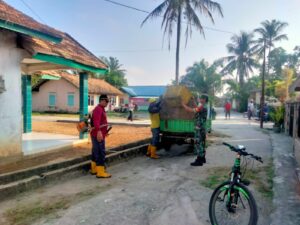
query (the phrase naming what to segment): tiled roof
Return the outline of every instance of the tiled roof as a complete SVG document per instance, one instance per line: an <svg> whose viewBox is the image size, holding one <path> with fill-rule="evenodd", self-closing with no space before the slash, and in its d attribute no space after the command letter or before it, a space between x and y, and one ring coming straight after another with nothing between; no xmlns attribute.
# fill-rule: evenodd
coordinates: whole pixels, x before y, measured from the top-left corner
<svg viewBox="0 0 300 225"><path fill-rule="evenodd" d="M88 87L89 93L93 94L97 94L118 95L123 95L123 93L115 87L105 81L101 79L92 78L88 78ZM36 74L45 74L53 76L59 76L72 84L76 87L78 88L80 87L79 80L79 75L67 73L68 72L54 71L42 71ZM33 90L37 90L39 88L39 84L35 87L33 87ZM41 85L46 82L40 82Z"/></svg>
<svg viewBox="0 0 300 225"><path fill-rule="evenodd" d="M59 32L63 38L62 42L57 44L32 37L28 36L24 36L23 43L23 47L27 50L34 55L38 53L41 53L53 56L57 56L62 57L66 59L73 60L77 62L88 66L92 66L98 68L107 68L107 66L98 58L90 52L69 35L65 33Z"/></svg>
<svg viewBox="0 0 300 225"><path fill-rule="evenodd" d="M158 97L166 92L167 86L130 86L126 87L121 88L128 94L133 97Z"/></svg>
<svg viewBox="0 0 300 225"><path fill-rule="evenodd" d="M41 53L47 56L58 57L69 60L73 60L67 64L67 66L79 69L76 65L71 65L74 60L77 63L83 64L83 66L94 67L98 69L107 69L107 66L102 61L81 45L73 38L68 34L55 29L48 26L40 23L36 21L32 18L15 9L4 2L5 1L0 0L0 20L10 23L16 24L51 35L54 35L62 38L62 42L58 43L51 42L41 38L41 39L37 36L22 34L21 42L24 48L32 54L33 58L36 58L37 54ZM48 62L56 64L61 64L57 61L53 60ZM38 58L37 59L44 61L48 61Z"/></svg>
<svg viewBox="0 0 300 225"><path fill-rule="evenodd" d="M32 18L19 11L7 4L2 0L0 0L0 18L1 20L15 24L26 27L30 29L38 31L47 34L58 37L60 37L58 31L46 25L40 23L36 21Z"/></svg>

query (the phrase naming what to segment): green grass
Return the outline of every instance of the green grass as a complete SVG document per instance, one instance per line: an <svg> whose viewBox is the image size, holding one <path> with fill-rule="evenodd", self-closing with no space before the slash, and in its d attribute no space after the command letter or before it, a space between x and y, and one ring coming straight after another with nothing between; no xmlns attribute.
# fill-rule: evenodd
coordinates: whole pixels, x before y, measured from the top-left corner
<svg viewBox="0 0 300 225"><path fill-rule="evenodd" d="M8 225L30 225L42 218L49 216L53 216L57 217L59 211L68 209L72 205L91 198L95 195L107 190L112 186L108 184L108 185L101 187L98 186L91 189L79 192L75 194L63 196L64 195L52 197L46 200L33 201L29 203L16 205L15 207L8 210L4 213Z"/></svg>
<svg viewBox="0 0 300 225"><path fill-rule="evenodd" d="M272 199L273 195L273 183L274 171L272 161L271 161L265 166L259 167L252 169L248 169L245 175L244 179L246 179L250 181L252 186L253 184L255 188L255 189L265 197L268 198ZM208 170L208 175L206 179L207 180L201 180L199 184L207 188L214 189L220 184L225 181L229 179L229 175L231 170L231 168L227 167L215 167L217 168L212 168Z"/></svg>

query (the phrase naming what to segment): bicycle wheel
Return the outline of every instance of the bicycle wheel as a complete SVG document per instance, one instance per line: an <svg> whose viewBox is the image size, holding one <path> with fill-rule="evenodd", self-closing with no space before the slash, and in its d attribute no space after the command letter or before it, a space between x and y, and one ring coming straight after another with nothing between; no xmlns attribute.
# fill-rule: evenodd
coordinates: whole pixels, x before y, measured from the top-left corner
<svg viewBox="0 0 300 225"><path fill-rule="evenodd" d="M242 184L235 184L230 194L229 189L230 183L231 182L227 181L217 187L213 193L210 201L209 208L209 212L210 220L212 225L257 225L258 215L256 203L254 198L250 191Z"/></svg>

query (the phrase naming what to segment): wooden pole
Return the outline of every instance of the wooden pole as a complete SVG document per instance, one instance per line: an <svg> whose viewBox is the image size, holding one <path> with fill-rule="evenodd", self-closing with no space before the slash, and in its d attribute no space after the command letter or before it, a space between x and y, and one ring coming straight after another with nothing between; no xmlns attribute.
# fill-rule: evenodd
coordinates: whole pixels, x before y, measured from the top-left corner
<svg viewBox="0 0 300 225"><path fill-rule="evenodd" d="M263 111L265 99L265 78L266 56L266 41L264 41L264 54L263 63L262 80L262 89L260 106L260 128L263 128L264 114L264 109Z"/></svg>

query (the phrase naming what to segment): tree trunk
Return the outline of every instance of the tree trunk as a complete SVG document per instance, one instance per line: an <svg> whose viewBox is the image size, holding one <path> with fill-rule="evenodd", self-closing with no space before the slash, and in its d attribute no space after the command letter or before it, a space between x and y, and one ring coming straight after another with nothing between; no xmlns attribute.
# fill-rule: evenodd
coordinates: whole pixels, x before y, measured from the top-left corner
<svg viewBox="0 0 300 225"><path fill-rule="evenodd" d="M263 63L262 80L262 90L261 94L260 111L260 128L263 128L264 116L263 107L264 109L265 95L265 79L266 63L266 44L264 41L264 54Z"/></svg>
<svg viewBox="0 0 300 225"><path fill-rule="evenodd" d="M181 30L181 7L179 7L178 11L177 28L177 37L176 54L176 69L175 80L177 86L179 83L179 60L180 46Z"/></svg>
<svg viewBox="0 0 300 225"><path fill-rule="evenodd" d="M270 59L271 45L268 49L268 54L267 59L268 57L267 64L267 73L266 74L268 79L270 79L270 71L269 73L270 69Z"/></svg>

